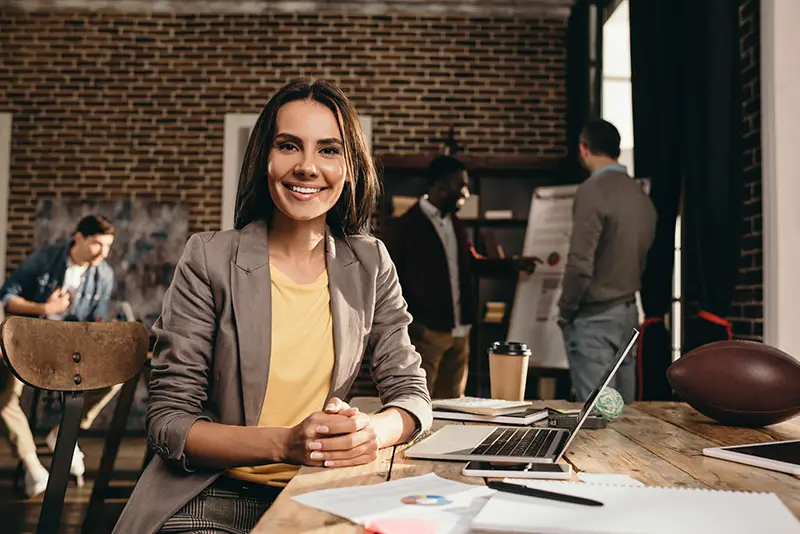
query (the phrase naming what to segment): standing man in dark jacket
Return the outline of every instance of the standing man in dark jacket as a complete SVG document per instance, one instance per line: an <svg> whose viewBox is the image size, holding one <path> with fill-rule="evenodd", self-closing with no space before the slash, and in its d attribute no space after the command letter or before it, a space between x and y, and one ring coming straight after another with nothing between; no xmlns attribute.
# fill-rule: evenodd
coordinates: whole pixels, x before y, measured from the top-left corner
<svg viewBox="0 0 800 534"><path fill-rule="evenodd" d="M438 156L430 163L427 173L429 188L427 193L389 228L383 238L398 271L399 279L414 322L408 327L411 340L422 357L422 367L426 372L429 392L432 398L455 398L464 394L467 379L469 355L469 329L475 318L471 269L472 255L465 224L455 215L469 196L468 173L463 163L450 156Z"/></svg>
<svg viewBox="0 0 800 534"><path fill-rule="evenodd" d="M560 324L563 330L573 387L579 401L584 401L600 381L621 346L638 324L638 311L635 298L640 286L647 254L654 238L657 215L654 206L639 184L628 175L626 167L617 162L620 152L620 134L612 124L603 120L593 120L586 124L580 136L580 155L582 163L592 174L577 190L573 210L573 229L560 302ZM635 351L632 351L620 367L610 385L618 390L626 403L634 402L636 386Z"/></svg>
<svg viewBox="0 0 800 534"><path fill-rule="evenodd" d="M5 313L57 320L78 321L101 321L110 319L108 309L109 301L114 285L114 272L105 260L114 241L115 227L103 216L89 215L79 222L71 241L53 244L33 253L12 274L0 290L0 297ZM0 415L7 426L12 450L23 463L25 471L25 491L31 497L43 491L47 486L48 473L38 459L31 430L19 403L23 386L3 364L0 368ZM86 429L118 390L120 386L87 393L81 427ZM82 451L76 445L70 471L81 482L85 470ZM47 446L54 451L58 430L56 426L46 437Z"/></svg>

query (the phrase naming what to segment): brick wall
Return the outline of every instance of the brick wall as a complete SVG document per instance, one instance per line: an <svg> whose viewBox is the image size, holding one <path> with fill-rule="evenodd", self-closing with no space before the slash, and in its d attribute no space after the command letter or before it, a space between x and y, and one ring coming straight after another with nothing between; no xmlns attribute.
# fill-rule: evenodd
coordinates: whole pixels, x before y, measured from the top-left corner
<svg viewBox="0 0 800 534"><path fill-rule="evenodd" d="M742 253L740 264L739 279L730 318L737 338L763 340L763 267L761 150L760 107L760 0L740 0L741 60L743 83L742 105L743 113L743 152L744 188L743 193L744 207Z"/></svg>
<svg viewBox="0 0 800 534"><path fill-rule="evenodd" d="M190 232L218 228L221 206L224 113L258 112L273 92L286 81L300 75L320 75L338 80L362 114L373 116L374 146L377 153L408 154L438 151L449 127L456 124L458 139L471 154L558 156L565 155L565 55L566 21L559 17L521 18L479 18L399 15L293 14L167 14L0 10L0 110L13 112L7 268L15 268L30 250L37 198L85 198L150 197L158 199L180 199L190 206Z"/></svg>

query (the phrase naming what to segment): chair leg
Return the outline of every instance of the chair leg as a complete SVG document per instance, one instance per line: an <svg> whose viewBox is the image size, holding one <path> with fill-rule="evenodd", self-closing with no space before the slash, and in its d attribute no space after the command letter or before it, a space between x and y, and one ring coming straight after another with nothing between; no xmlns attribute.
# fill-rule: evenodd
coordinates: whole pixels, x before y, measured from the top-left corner
<svg viewBox="0 0 800 534"><path fill-rule="evenodd" d="M119 393L112 420L105 441L99 469L95 479L91 496L82 527L82 533L99 532L99 523L102 519L103 507L114 466L135 395L135 391L141 375L137 375L125 383Z"/></svg>
<svg viewBox="0 0 800 534"><path fill-rule="evenodd" d="M28 417L31 432L35 435L37 429L38 423L38 410L42 393L42 389L34 388L31 411Z"/></svg>
<svg viewBox="0 0 800 534"><path fill-rule="evenodd" d="M24 477L24 467L22 461L18 460L13 477L12 484L12 488L15 490L20 490L24 492L24 489L22 481Z"/></svg>
<svg viewBox="0 0 800 534"><path fill-rule="evenodd" d="M36 534L54 533L58 531L69 475L69 470L77 439L84 401L83 394L79 392L74 393L70 392L64 395L64 406L55 449L51 465L49 481L45 493Z"/></svg>

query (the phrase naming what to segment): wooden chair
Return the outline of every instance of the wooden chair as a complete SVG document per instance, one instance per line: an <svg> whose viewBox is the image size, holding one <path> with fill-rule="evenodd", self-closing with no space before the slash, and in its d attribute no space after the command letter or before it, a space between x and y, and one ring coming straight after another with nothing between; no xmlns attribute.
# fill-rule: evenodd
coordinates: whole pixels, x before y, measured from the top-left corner
<svg viewBox="0 0 800 534"><path fill-rule="evenodd" d="M145 383L149 383L151 353L148 353L143 370L124 384L118 396L113 416L108 429L98 471L93 483L91 496L85 515L81 532L85 534L92 534L101 531L105 501L110 498L128 498L130 493L119 487L114 488L110 485L114 467L126 428L135 396L136 389L140 379L144 378ZM147 446L144 460L139 473L141 475L154 455L151 448ZM114 489L123 490L115 493Z"/></svg>
<svg viewBox="0 0 800 534"><path fill-rule="evenodd" d="M77 437L83 409L83 392L123 383L137 375L143 366L148 349L148 334L143 324L130 322L98 323L64 322L13 316L5 319L0 327L0 347L7 365L14 375L24 383L35 388L59 392L64 396L64 408L37 530L39 534L57 532L67 485L71 460Z"/></svg>

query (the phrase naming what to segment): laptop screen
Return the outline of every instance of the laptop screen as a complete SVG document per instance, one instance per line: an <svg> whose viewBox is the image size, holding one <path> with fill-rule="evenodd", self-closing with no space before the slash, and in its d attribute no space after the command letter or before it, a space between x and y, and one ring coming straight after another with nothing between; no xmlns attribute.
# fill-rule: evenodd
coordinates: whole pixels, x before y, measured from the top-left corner
<svg viewBox="0 0 800 534"><path fill-rule="evenodd" d="M621 345L614 362L607 370L600 382L591 393L579 413L577 419L577 423L571 431L569 439L561 450L556 461L561 458L575 436L577 432L583 424L593 409L601 392L609 383L611 379L617 371L639 336L639 331L634 328L628 340L625 344Z"/></svg>

